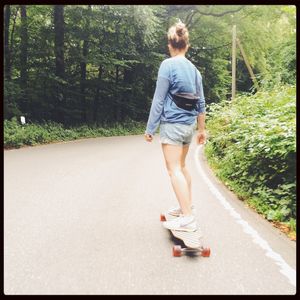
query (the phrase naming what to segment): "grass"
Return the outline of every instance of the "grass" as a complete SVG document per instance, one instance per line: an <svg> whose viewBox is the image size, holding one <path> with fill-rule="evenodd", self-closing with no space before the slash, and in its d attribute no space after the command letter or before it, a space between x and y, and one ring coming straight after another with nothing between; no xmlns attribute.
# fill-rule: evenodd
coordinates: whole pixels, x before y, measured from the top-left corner
<svg viewBox="0 0 300 300"><path fill-rule="evenodd" d="M78 139L100 137L121 136L143 134L147 125L142 122L137 122L132 120L128 120L123 123L116 123L111 125L101 126L94 125L90 126L85 125L77 127L64 127L62 124L53 122L33 123L22 125L18 122L16 118L11 119L13 120L4 120L4 149L14 149L26 146L31 146L51 143L65 141L69 141Z"/></svg>

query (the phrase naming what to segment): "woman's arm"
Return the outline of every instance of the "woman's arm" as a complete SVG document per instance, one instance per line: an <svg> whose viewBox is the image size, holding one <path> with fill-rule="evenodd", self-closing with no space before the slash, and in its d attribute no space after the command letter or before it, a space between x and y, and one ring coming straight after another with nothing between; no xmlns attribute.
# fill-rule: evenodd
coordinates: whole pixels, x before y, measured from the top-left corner
<svg viewBox="0 0 300 300"><path fill-rule="evenodd" d="M166 97L169 90L170 83L168 79L164 77L158 77L156 85L156 88L153 99L149 116L146 130L145 134L147 134L153 136L155 133L159 125L161 116L163 109L164 101Z"/></svg>
<svg viewBox="0 0 300 300"><path fill-rule="evenodd" d="M205 113L200 113L198 116L197 120L198 124L197 142L197 144L204 144L206 141L205 123Z"/></svg>

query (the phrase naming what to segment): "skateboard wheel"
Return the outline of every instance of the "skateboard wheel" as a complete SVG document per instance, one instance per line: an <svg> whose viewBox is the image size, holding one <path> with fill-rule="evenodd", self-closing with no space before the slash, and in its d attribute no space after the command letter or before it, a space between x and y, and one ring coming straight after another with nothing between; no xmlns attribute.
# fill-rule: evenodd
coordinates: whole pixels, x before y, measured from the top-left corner
<svg viewBox="0 0 300 300"><path fill-rule="evenodd" d="M210 251L211 253L210 248L204 248L202 251L201 255L204 257L209 257L210 255Z"/></svg>
<svg viewBox="0 0 300 300"><path fill-rule="evenodd" d="M180 257L182 254L181 246L179 245L174 245L173 248L173 256L176 257Z"/></svg>
<svg viewBox="0 0 300 300"><path fill-rule="evenodd" d="M160 221L165 222L166 220L166 218L164 214L161 214L160 217Z"/></svg>

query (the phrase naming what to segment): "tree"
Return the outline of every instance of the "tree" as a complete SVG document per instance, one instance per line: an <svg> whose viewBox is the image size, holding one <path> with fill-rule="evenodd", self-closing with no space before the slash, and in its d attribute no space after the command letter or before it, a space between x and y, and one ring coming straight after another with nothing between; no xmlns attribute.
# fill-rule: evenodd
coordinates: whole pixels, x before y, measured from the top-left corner
<svg viewBox="0 0 300 300"><path fill-rule="evenodd" d="M85 18L84 35L82 51L82 60L80 64L81 72L81 77L80 88L82 103L82 121L83 123L87 122L87 107L85 93L86 77L86 73L87 57L89 49L89 43L90 25L91 9L92 11L91 5L88 5L88 13L86 17Z"/></svg>
<svg viewBox="0 0 300 300"><path fill-rule="evenodd" d="M58 91L57 98L57 120L64 123L64 115L63 110L65 102L64 95L63 84L65 77L64 51L64 5L54 5L54 20L55 42L55 61L56 63L55 74L58 78L57 85Z"/></svg>
<svg viewBox="0 0 300 300"><path fill-rule="evenodd" d="M5 70L4 68L5 75L5 79L10 80L11 78L11 59L10 54L9 35L9 29L11 12L10 5L6 5L4 9L4 52Z"/></svg>
<svg viewBox="0 0 300 300"><path fill-rule="evenodd" d="M27 92L27 83L28 77L27 68L28 46L28 37L27 20L27 16L26 5L22 5L20 6L21 10L21 16L20 45L20 63L21 61L20 68L20 86L22 91L21 108L24 112L28 112L28 107L27 103L28 99Z"/></svg>
<svg viewBox="0 0 300 300"><path fill-rule="evenodd" d="M56 68L55 75L63 79L65 76L64 54L64 6L62 5L55 5L54 8L54 19L55 41L55 50L56 64Z"/></svg>
<svg viewBox="0 0 300 300"><path fill-rule="evenodd" d="M15 7L16 6L6 5L4 8L4 96L4 114L5 118L10 118L17 115L21 114L18 103L21 93L19 86L15 79L15 74L13 74L13 67L14 49L14 45L15 34L14 36L16 22L18 14L19 6ZM11 26L11 18L13 23Z"/></svg>

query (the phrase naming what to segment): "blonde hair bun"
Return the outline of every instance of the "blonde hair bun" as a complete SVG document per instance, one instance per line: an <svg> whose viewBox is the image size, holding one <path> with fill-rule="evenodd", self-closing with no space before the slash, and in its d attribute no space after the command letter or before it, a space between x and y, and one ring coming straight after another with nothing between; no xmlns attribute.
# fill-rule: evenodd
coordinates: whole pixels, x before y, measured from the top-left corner
<svg viewBox="0 0 300 300"><path fill-rule="evenodd" d="M187 31L185 24L180 21L175 25L176 27L176 34L180 37L184 36L184 35Z"/></svg>
<svg viewBox="0 0 300 300"><path fill-rule="evenodd" d="M186 48L189 43L189 34L185 24L183 22L179 21L174 25L169 28L168 35L168 41L172 46L173 48L178 49L182 49Z"/></svg>

